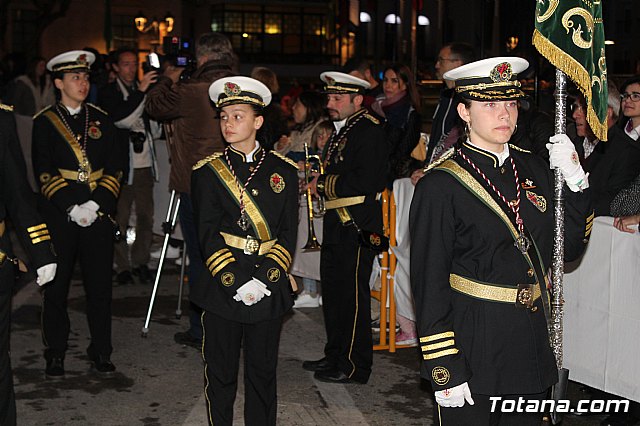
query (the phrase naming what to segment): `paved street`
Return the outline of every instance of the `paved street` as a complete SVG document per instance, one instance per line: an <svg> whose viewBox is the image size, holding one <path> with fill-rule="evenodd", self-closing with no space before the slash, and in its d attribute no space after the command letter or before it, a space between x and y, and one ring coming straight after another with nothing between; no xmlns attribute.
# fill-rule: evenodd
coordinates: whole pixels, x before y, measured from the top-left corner
<svg viewBox="0 0 640 426"><path fill-rule="evenodd" d="M107 379L98 378L91 372L85 351L88 344L88 330L84 313L84 294L80 281L74 281L69 301L72 331L65 363L67 374L63 380L45 380L40 333L40 294L34 282L23 285L14 298L12 337L12 355L19 425L142 425L146 426L175 425L206 425L205 401L203 394L203 364L198 350L173 343L174 332L185 330L188 321L186 313L179 320L175 317L178 289L177 269L172 262L163 274L148 336L142 339L141 332L153 285L115 286L113 306L113 361L118 368L115 377ZM375 352L374 369L369 385L316 383L311 373L301 369L302 360L320 358L324 341L321 309L301 309L288 316L284 325L280 348L278 425L432 425L432 396L418 378L418 351L414 348L402 349L395 353ZM604 416L583 419L567 418L565 425L598 425ZM242 382L240 382L234 424L244 425L242 407Z"/></svg>

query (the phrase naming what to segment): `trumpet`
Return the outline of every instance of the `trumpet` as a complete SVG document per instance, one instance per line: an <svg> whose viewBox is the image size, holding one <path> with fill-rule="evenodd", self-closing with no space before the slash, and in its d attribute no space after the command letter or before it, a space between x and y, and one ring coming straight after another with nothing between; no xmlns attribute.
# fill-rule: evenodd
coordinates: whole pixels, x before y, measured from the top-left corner
<svg viewBox="0 0 640 426"><path fill-rule="evenodd" d="M314 212L313 199L311 189L307 187L306 193L308 228L308 239L306 245L301 248L305 251L316 251L321 249L321 246L317 239L315 232L313 219L324 215L326 210L323 197L320 197L318 201L318 210ZM323 174L323 166L320 157L317 155L310 155L308 143L304 142L305 160L305 182L309 183L312 167L312 161L315 160L319 163L319 172Z"/></svg>

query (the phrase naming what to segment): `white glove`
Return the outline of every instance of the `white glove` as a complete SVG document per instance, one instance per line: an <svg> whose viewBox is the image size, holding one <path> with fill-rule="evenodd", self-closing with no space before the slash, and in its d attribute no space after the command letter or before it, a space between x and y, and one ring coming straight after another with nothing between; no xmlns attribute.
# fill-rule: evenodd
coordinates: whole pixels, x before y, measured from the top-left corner
<svg viewBox="0 0 640 426"><path fill-rule="evenodd" d="M471 405L475 405L467 382L464 383L449 389L435 392L436 402L442 407L462 407L465 403L465 401Z"/></svg>
<svg viewBox="0 0 640 426"><path fill-rule="evenodd" d="M97 217L97 213L89 209L78 205L74 205L72 209L69 211L69 215L70 219L82 227L87 227L91 225L95 221Z"/></svg>
<svg viewBox="0 0 640 426"><path fill-rule="evenodd" d="M98 211L100 207L95 201L91 200L88 201L80 205L80 207L84 208L90 212L91 213L89 217L89 225L93 224L97 218L98 216Z"/></svg>
<svg viewBox="0 0 640 426"><path fill-rule="evenodd" d="M43 266L37 269L37 277L36 282L40 287L47 283L51 281L55 276L57 268L57 263L51 263Z"/></svg>
<svg viewBox="0 0 640 426"><path fill-rule="evenodd" d="M93 212L97 212L98 211L100 207L95 201L91 200L87 201L79 206L87 209Z"/></svg>
<svg viewBox="0 0 640 426"><path fill-rule="evenodd" d="M551 143L546 144L550 157L550 163L551 169L557 168L560 169L570 190L574 192L581 191L589 187L588 177L585 173L580 164L578 155L575 149L574 145L566 134L557 134L549 138Z"/></svg>
<svg viewBox="0 0 640 426"><path fill-rule="evenodd" d="M253 278L253 279L249 281L239 288L233 298L237 301L242 301L245 305L250 306L254 304L259 302L265 295L269 297L271 293L264 284L257 279Z"/></svg>

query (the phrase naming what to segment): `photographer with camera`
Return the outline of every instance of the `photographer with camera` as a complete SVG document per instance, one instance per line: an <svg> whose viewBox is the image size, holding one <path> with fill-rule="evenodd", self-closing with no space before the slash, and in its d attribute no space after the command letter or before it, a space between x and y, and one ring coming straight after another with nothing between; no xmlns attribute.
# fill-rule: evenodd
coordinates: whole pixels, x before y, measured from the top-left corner
<svg viewBox="0 0 640 426"><path fill-rule="evenodd" d="M131 259L129 255L129 249L125 237L115 245L115 260L118 284L133 284L132 272L141 284L151 283L152 275L147 265L150 259L150 249L152 241L153 213L153 185L157 178L157 164L153 141L155 137L159 137L161 132L159 125L148 117L144 110L147 90L157 81L159 64L157 55L153 54L157 63L145 63L145 70L141 80L137 81L138 69L137 52L131 48L122 48L115 52L114 69L117 73L117 79L103 88L99 93L100 104L108 112L115 123L121 143L128 145L129 159L129 171L126 185L123 184L118 202L116 220L123 232L127 230L132 206L135 202L136 223L135 228L135 240L131 248Z"/></svg>
<svg viewBox="0 0 640 426"><path fill-rule="evenodd" d="M217 152L222 152L225 147L220 130L218 114L214 108L208 95L208 87L217 79L232 75L235 57L231 43L227 37L219 33L205 33L198 38L195 45L197 68L188 79L180 78L186 68L168 64L156 84L147 94L146 111L155 119L164 122L166 136L171 158L169 189L177 192L180 197L179 219L189 258L189 285L197 285L199 276L209 272L205 267L200 250L190 195L192 167L201 159ZM177 343L200 348L202 338L201 311L197 300L191 299L190 320L189 331L177 333L174 337Z"/></svg>

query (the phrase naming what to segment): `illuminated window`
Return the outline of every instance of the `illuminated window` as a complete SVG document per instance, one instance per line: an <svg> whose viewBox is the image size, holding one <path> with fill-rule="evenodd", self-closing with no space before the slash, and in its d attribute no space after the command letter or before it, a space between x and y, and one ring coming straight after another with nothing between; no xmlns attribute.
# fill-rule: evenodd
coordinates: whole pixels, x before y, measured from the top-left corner
<svg viewBox="0 0 640 426"><path fill-rule="evenodd" d="M244 12L244 31L250 33L262 33L262 15L259 13L250 13Z"/></svg>
<svg viewBox="0 0 640 426"><path fill-rule="evenodd" d="M281 16L278 14L265 14L265 34L281 34L282 30Z"/></svg>
<svg viewBox="0 0 640 426"><path fill-rule="evenodd" d="M225 12L225 17L224 28L225 32L242 32L242 12Z"/></svg>

